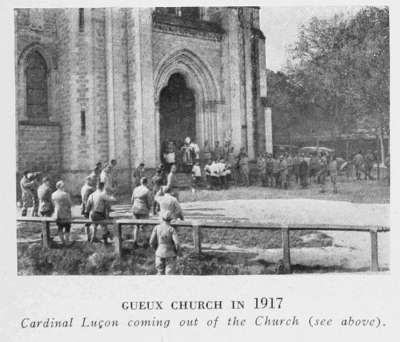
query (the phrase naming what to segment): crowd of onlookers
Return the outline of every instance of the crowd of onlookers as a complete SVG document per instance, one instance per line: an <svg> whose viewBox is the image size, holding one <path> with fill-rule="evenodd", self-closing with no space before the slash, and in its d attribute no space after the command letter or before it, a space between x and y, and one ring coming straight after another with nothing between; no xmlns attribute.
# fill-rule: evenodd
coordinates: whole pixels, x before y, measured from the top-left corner
<svg viewBox="0 0 400 342"><path fill-rule="evenodd" d="M269 153L260 153L256 161L256 177L250 178L249 160L246 151L242 148L237 155L229 144L220 147L218 141L212 149L201 151L187 138L183 147L183 171L191 175L191 186L193 192L204 188L213 190L227 189L231 184L249 186L252 182L260 186L287 189L294 184L298 184L301 188L307 188L312 182L319 183L321 192L325 192L330 181L334 193L338 192L337 179L339 172L344 172L349 178L354 172L356 180L373 179L372 171L377 162L374 154L367 152L364 156L359 150L349 162L337 157L333 154L323 152L307 154L301 153L297 154L283 153L276 157ZM175 258L179 250L179 242L175 231L170 224L171 220L184 218L179 202L180 186L177 179L178 166L172 157L165 156L162 163L151 178L146 177L147 171L143 162L134 170L132 179L133 189L131 200L133 218L140 220L147 219L151 216L159 215L162 219L162 223L153 229L150 239L143 224L135 225L133 231L133 243L136 248L141 240L144 246L150 245L156 249L156 268L160 274L172 272ZM40 173L25 171L20 181L20 187L22 195L22 205L21 216L27 216L28 207L32 206L31 216L54 216L58 227L58 235L62 244L69 245L72 214L72 204L70 194L66 191L64 181L60 180L56 183L54 192L49 177L41 177ZM110 217L111 206L116 200L117 191L116 160L112 160L103 165L100 161L87 176L81 189L81 215L90 219L90 223L84 224L88 242L97 242L97 228L101 226L103 243L108 244L111 234L104 221ZM387 170L391 169L389 155L386 161ZM390 179L390 173L386 176Z"/></svg>

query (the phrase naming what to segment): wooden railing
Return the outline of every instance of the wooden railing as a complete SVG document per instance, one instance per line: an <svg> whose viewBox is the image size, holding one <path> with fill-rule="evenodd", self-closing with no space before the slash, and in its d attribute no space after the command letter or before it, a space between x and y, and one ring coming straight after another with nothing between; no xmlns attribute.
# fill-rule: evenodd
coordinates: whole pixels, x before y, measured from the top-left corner
<svg viewBox="0 0 400 342"><path fill-rule="evenodd" d="M253 230L280 230L282 235L282 259L285 272L291 273L290 246L290 231L308 230L315 231L325 231L362 232L370 234L371 259L370 266L370 270L375 272L379 271L378 254L378 233L389 232L391 228L383 226L366 226L344 225L314 224L290 224L286 225L263 223L234 222L202 221L194 220L190 221L173 221L171 225L178 228L192 228L195 253L201 254L201 243L202 239L201 234L202 229L230 229ZM112 225L114 232L114 247L117 255L122 259L122 227L125 225L147 225L154 226L160 223L160 220L150 219L144 219L140 220L134 219L111 219L102 221L96 221L96 224ZM56 223L55 218L39 217L18 217L17 222L33 222L42 223L42 234L43 248L51 248L50 229L50 223ZM93 223L92 220L81 218L71 220L71 224L82 224Z"/></svg>

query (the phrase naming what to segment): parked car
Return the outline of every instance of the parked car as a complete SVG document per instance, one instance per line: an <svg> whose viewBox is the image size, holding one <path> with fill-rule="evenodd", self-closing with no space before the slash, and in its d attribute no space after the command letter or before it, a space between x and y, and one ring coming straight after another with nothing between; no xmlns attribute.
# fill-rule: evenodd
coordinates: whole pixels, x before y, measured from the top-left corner
<svg viewBox="0 0 400 342"><path fill-rule="evenodd" d="M335 151L336 150L332 149L326 147L308 146L309 147L304 147L300 148L298 152L301 154L302 153L304 153L306 155L311 153L312 154L319 152L323 152L329 155L332 155Z"/></svg>

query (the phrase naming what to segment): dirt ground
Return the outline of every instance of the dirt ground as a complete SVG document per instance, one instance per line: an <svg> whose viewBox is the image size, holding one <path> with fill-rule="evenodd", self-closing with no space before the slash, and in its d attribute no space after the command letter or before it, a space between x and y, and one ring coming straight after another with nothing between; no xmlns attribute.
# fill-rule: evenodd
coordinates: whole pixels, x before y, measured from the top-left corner
<svg viewBox="0 0 400 342"><path fill-rule="evenodd" d="M324 223L358 225L375 225L390 226L389 187L381 183L371 181L353 182L346 183L342 181L339 194L328 193L320 194L318 185L314 185L305 190L295 188L284 190L257 187L241 188L219 191L202 190L194 194L189 191L182 192L180 196L186 219L208 220L280 223ZM72 239L76 241L70 248L56 248L44 253L40 247L40 226L32 224L18 224L18 274L137 274L142 275L155 273L153 251L143 248L133 249L129 226L124 229L124 248L125 256L122 261L116 260L112 247L107 247L99 243L90 246L86 241L82 226L72 227ZM280 232L268 231L220 230L203 230L203 255L199 257L193 253L191 230L182 228L178 233L183 245L183 254L178 260L177 274L193 274L197 275L218 274L270 274L279 273L279 266L282 256ZM293 273L358 272L368 270L370 261L370 238L368 233L358 232L325 232L304 231L291 233L291 257ZM390 233L380 233L378 242L379 250L379 262L381 270L388 270L390 262L389 257ZM130 205L123 201L113 207L115 216L130 216ZM79 207L74 206L73 215L79 216ZM55 227L52 227L52 234L56 234ZM143 237L150 235L148 230Z"/></svg>

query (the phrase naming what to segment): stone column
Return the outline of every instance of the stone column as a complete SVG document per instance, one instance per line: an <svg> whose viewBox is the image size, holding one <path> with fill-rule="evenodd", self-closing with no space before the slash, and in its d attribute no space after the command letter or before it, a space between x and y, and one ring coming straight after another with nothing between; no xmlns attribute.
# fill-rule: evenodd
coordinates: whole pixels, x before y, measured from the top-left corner
<svg viewBox="0 0 400 342"><path fill-rule="evenodd" d="M270 107L265 107L264 113L265 117L265 138L266 152L271 153L273 153L272 131L272 112Z"/></svg>
<svg viewBox="0 0 400 342"><path fill-rule="evenodd" d="M130 102L130 110L133 115L133 141L132 146L134 158L133 165L136 166L143 161L147 167L155 167L157 162L156 146L160 143L157 140L157 133L158 125L156 121L156 115L154 99L154 88L152 58L152 12L151 8L134 8L130 10L129 20L132 20L131 29L128 28L128 45L129 53L134 55L128 57L128 62L130 70L130 94L132 94Z"/></svg>
<svg viewBox="0 0 400 342"><path fill-rule="evenodd" d="M226 101L226 110L230 119L230 126L232 133L232 145L237 153L242 145L241 99L240 78L241 66L239 32L239 25L237 9L235 8L226 9L226 15L223 19L222 25L226 32L222 45L223 65L223 73L229 79L224 90Z"/></svg>
<svg viewBox="0 0 400 342"><path fill-rule="evenodd" d="M254 143L253 106L252 79L252 71L251 48L251 30L248 24L247 17L247 11L246 11L242 30L243 38L243 57L244 69L243 71L245 75L244 80L245 111L246 119L245 118L247 133L247 149L248 155L250 159L255 159L254 147Z"/></svg>
<svg viewBox="0 0 400 342"><path fill-rule="evenodd" d="M105 15L105 33L106 55L106 68L107 90L107 107L108 129L108 144L109 160L116 158L115 128L115 122L114 99L114 77L113 54L113 15L112 8L107 8Z"/></svg>

